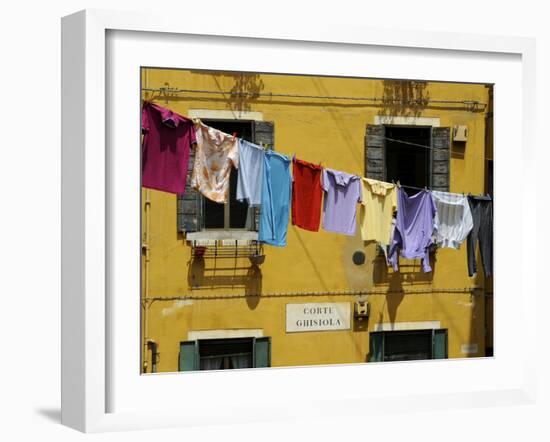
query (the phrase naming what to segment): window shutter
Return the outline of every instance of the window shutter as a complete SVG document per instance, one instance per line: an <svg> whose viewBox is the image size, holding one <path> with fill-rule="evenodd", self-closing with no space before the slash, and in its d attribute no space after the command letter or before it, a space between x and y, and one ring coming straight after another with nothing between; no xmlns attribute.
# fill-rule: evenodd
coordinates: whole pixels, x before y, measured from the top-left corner
<svg viewBox="0 0 550 442"><path fill-rule="evenodd" d="M254 347L253 351L254 355L254 367L271 367L271 337L262 337L260 338L254 338Z"/></svg>
<svg viewBox="0 0 550 442"><path fill-rule="evenodd" d="M177 226L178 232L193 232L201 230L202 226L202 197L199 191L196 190L191 187L191 178L193 169L195 153L195 149L192 147L190 154L186 184L186 190L184 195L180 194L177 195Z"/></svg>
<svg viewBox="0 0 550 442"><path fill-rule="evenodd" d="M369 357L368 362L384 362L384 332L371 332L369 338L370 349L369 352Z"/></svg>
<svg viewBox="0 0 550 442"><path fill-rule="evenodd" d="M260 145L267 145L270 149L274 149L274 122L258 121L254 121L254 143Z"/></svg>
<svg viewBox="0 0 550 442"><path fill-rule="evenodd" d="M365 177L383 181L385 178L385 153L384 144L385 129L383 125L372 125L368 124L366 128L365 143Z"/></svg>
<svg viewBox="0 0 550 442"><path fill-rule="evenodd" d="M432 178L431 187L433 190L444 191L448 192L450 188L450 136L451 132L450 127L432 127Z"/></svg>
<svg viewBox="0 0 550 442"><path fill-rule="evenodd" d="M179 366L179 371L191 371L199 369L199 365L198 342L196 341L185 341L180 343Z"/></svg>
<svg viewBox="0 0 550 442"><path fill-rule="evenodd" d="M274 122L258 121L254 121L254 143L258 145L262 145L274 150ZM253 211L253 224L251 230L257 231L259 230L260 212L260 207L256 207L252 209Z"/></svg>
<svg viewBox="0 0 550 442"><path fill-rule="evenodd" d="M448 357L447 346L447 329L434 329L432 337L433 346L433 350L432 354L434 359L445 359Z"/></svg>

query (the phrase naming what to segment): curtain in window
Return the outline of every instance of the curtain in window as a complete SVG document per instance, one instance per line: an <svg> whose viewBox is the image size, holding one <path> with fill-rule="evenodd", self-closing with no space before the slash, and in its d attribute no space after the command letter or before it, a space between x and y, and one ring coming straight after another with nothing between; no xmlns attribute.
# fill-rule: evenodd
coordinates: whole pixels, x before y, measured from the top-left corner
<svg viewBox="0 0 550 442"><path fill-rule="evenodd" d="M235 369L243 368L247 368L251 367L250 360L250 355L248 354L244 354L242 355L234 355L230 357L232 366Z"/></svg>
<svg viewBox="0 0 550 442"><path fill-rule="evenodd" d="M201 358L200 363L200 369L203 370L217 370L222 368L224 358L222 357L209 357L207 358Z"/></svg>

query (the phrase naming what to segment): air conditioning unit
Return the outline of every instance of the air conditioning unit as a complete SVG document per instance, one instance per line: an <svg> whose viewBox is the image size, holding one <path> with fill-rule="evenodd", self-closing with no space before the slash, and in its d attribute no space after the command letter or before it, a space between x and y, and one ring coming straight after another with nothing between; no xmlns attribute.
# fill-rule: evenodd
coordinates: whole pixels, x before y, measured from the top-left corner
<svg viewBox="0 0 550 442"><path fill-rule="evenodd" d="M467 137L468 131L467 125L457 125L453 127L453 141L460 142L465 142L467 141Z"/></svg>
<svg viewBox="0 0 550 442"><path fill-rule="evenodd" d="M354 317L359 320L362 320L368 318L369 312L369 305L367 301L356 301L354 307Z"/></svg>

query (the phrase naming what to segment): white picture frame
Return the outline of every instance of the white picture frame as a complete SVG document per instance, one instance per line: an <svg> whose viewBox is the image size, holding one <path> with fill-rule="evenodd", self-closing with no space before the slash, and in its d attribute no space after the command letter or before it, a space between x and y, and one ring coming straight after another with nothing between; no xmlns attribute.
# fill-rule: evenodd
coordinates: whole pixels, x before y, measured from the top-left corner
<svg viewBox="0 0 550 442"><path fill-rule="evenodd" d="M495 264L499 276L494 280L497 297L517 289L513 307L504 297L495 301L495 358L489 359L397 364L356 364L344 366L256 370L237 373L202 373L185 392L194 406L175 406L168 393L177 391L196 374L141 376L137 365L132 382L142 383L144 397L156 393L167 399L165 406L119 407L110 398L117 384L119 364L113 361L126 355L114 355L110 339L122 325L114 310L110 290L117 285L109 266L118 258L109 245L118 231L113 216L113 204L122 188L112 181L120 165L107 147L115 135L106 131L106 121L115 116L107 106L112 78L106 75L109 59L108 33L116 33L160 40L167 38L175 45L187 37L200 45L202 40L215 37L220 45L224 38L257 47L265 44L284 53L292 48L342 52L364 48L380 52L392 50L404 58L410 50L436 58L454 54L468 54L481 65L486 58L503 56L520 65L521 91L499 91L497 82L495 102L497 120L495 131L497 166L495 190L514 197L514 190L505 183L508 151L499 147L518 140L522 164L518 172L524 181L529 181L528 171L537 154L534 135L535 71L535 43L533 39L414 31L395 32L369 28L334 27L322 29L258 23L236 28L231 22L184 22L169 15L88 10L62 18L62 423L84 432L205 425L213 421L231 423L318 416L361 415L418 408L433 409L510 404L533 404L536 396L535 321L524 321L522 331L526 337L522 361L507 359L514 341L505 334L504 322L515 307L521 318L536 301L536 279L527 277L529 258L536 254L535 245L529 240L527 226L536 217L537 191L523 192L516 216L507 221L500 217L498 202L495 208L497 246ZM415 391L404 382L397 382L385 392L360 381L389 373L398 377L405 366L411 376L434 376L436 364L448 364L449 373L464 373L464 379L453 378L453 391L444 391L435 380L430 390ZM317 376L333 380L344 373L341 389L326 396L314 394L296 405L284 404L277 393L283 381L289 390ZM199 398L200 388L229 388L228 379L234 384L248 383L250 392L262 385L274 399L259 406L246 391L229 409L225 403L209 404ZM519 223L520 247L512 265L498 259L498 230L506 228L506 222ZM508 92L521 108L516 126L508 128L510 141L503 136L506 107L501 100ZM502 378L495 371L494 382L483 389L475 380L497 369L506 371ZM507 284L507 269L519 267L519 278L512 284ZM139 324L128 321L122 326L139 333ZM136 101L122 104L137 115ZM446 79L434 64L435 80ZM490 81L491 76L479 72L481 81ZM160 67L173 67L171 62ZM138 353L138 346L130 352Z"/></svg>

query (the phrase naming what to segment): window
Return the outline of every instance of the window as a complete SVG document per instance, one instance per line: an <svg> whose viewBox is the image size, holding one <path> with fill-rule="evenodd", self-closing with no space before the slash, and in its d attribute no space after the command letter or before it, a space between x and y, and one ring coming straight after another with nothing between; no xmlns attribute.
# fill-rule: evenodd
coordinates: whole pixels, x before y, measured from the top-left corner
<svg viewBox="0 0 550 442"><path fill-rule="evenodd" d="M230 192L228 204L219 204L206 199L196 190L190 186L194 157L194 152L192 149L189 164L185 194L177 195L177 231L183 233L189 233L212 230L223 231L235 230L240 231L250 230L257 231L259 226L259 208L249 208L247 202L240 202L236 200L236 189L238 178L238 171L233 169L230 178ZM205 124L230 134L235 133L241 138L274 149L274 122L260 121L202 119ZM247 232L230 232L232 240L235 236L249 234Z"/></svg>
<svg viewBox="0 0 550 442"><path fill-rule="evenodd" d="M245 368L269 367L271 363L270 337L262 337L259 338L206 339L193 341L185 341L180 343L179 371L207 370L238 369Z"/></svg>
<svg viewBox="0 0 550 442"><path fill-rule="evenodd" d="M401 361L414 360L443 359L448 357L447 350L447 329L433 329L431 330L417 330L370 332L370 348L369 361Z"/></svg>
<svg viewBox="0 0 550 442"><path fill-rule="evenodd" d="M220 204L203 197L204 229L243 229L252 227L252 221L253 213L246 202L239 202L236 198L236 192L238 177L238 171L232 167L230 178L230 182L229 199L227 204ZM235 133L238 137L246 140L252 142L253 138L253 128L251 122L245 122L237 120L232 121L218 120L203 120L204 124L229 134Z"/></svg>
<svg viewBox="0 0 550 442"><path fill-rule="evenodd" d="M431 186L431 181L430 150L419 146L431 146L431 127L385 126L385 133L386 141L385 148L386 168L385 173L387 181L400 181L401 184L421 188Z"/></svg>
<svg viewBox="0 0 550 442"><path fill-rule="evenodd" d="M388 182L399 181L402 185L421 188L428 187L434 190L449 191L450 181L450 127L445 127L368 124L366 129L365 142L365 173L366 177ZM416 192L413 188L412 193Z"/></svg>

